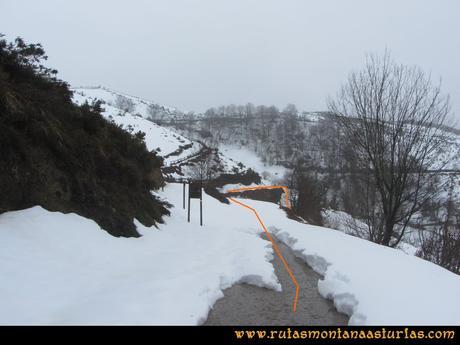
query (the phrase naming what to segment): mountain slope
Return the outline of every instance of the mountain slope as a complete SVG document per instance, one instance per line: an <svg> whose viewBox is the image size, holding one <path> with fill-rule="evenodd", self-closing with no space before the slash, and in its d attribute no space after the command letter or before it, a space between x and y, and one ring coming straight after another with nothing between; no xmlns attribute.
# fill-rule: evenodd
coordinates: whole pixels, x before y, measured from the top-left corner
<svg viewBox="0 0 460 345"><path fill-rule="evenodd" d="M151 151L153 150L163 157L166 165L173 160L184 158L199 151L202 146L197 142L193 142L169 129L159 126L153 122L147 120L147 115L148 101L136 98L132 96L126 96L120 93L103 88L73 88L74 93L73 97L73 101L77 104L91 103L97 100L104 101L103 108L103 114L107 119L112 120L118 125L122 126L126 129L132 128L132 131L141 131L146 134L145 141L147 148ZM117 96L125 97L131 100L134 104L134 108L132 113L120 109L115 106Z"/></svg>
<svg viewBox="0 0 460 345"><path fill-rule="evenodd" d="M97 100L102 101L102 114L105 118L130 132L135 133L139 131L145 133L144 139L148 149L153 151L164 159L165 166L163 169L163 173L167 179L171 180L190 177L193 173L194 168L199 161L211 160L216 168L216 176L228 174L251 176L246 166L237 160L228 157L219 150L211 149L200 141L191 140L179 134L174 130L163 127L153 122L150 108L160 109L165 117L170 121L177 118L183 118L181 113L173 108L161 106L153 102L102 87L73 88L73 101L77 104L81 105L86 103L91 104ZM123 109L125 104L129 105ZM251 182L256 181L252 178Z"/></svg>

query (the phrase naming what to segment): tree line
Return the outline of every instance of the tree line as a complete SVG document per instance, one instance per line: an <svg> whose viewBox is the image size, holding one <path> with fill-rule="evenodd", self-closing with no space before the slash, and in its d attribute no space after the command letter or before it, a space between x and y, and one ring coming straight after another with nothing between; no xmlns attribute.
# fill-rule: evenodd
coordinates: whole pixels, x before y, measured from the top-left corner
<svg viewBox="0 0 460 345"><path fill-rule="evenodd" d="M384 246L396 247L403 241L415 241L420 249L418 254L456 272L460 270L459 253L460 234L459 225L460 214L454 193L447 195L446 190L458 188L458 176L442 174L448 159L446 153L455 148L451 144L453 131L447 130L451 124L449 96L442 94L440 84L433 82L429 75L417 67L397 64L387 52L381 56L369 55L363 69L351 73L337 95L328 101L328 111L318 114L300 113L293 104L281 110L274 106L234 105L221 106L208 109L201 118L194 118L188 123L175 124L189 136L198 136L213 148L223 144L232 144L252 149L268 164L280 164L292 169L284 181L295 191L292 202L299 214L314 223L321 224L321 213L324 208L342 209L366 224L366 230L359 235ZM425 221L428 214L437 220L428 226Z"/></svg>

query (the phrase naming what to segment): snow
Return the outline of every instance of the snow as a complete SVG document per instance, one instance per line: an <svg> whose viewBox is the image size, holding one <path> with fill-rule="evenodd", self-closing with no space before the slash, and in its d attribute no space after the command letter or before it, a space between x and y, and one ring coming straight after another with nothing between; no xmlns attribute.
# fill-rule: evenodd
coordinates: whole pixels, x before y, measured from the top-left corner
<svg viewBox="0 0 460 345"><path fill-rule="evenodd" d="M431 168L433 170L441 169L444 170L460 170L460 136L456 134L452 133L446 132L446 137L445 139L447 143L445 150L441 152L436 152L437 155L434 164Z"/></svg>
<svg viewBox="0 0 460 345"><path fill-rule="evenodd" d="M324 115L320 112L302 112L299 117L306 121L313 122L318 122L324 119Z"/></svg>
<svg viewBox="0 0 460 345"><path fill-rule="evenodd" d="M128 125L135 129L133 132L141 131L145 133L145 142L148 150L150 151L159 149L158 154L163 157L167 156L179 149L181 146L192 145L192 147L183 151L177 155L172 155L164 159L166 165L175 160L182 159L199 151L201 147L200 143L193 142L166 128L159 126L152 122L129 114L127 114L122 116L116 115L112 117L115 123L124 127L122 128L128 128Z"/></svg>
<svg viewBox="0 0 460 345"><path fill-rule="evenodd" d="M38 207L0 214L0 324L157 324L194 325L204 321L210 308L215 301L223 296L222 290L240 281L279 290L280 286L270 261L274 254L269 243L256 235L260 232L257 222L234 205L225 205L206 195L204 199L204 212L205 226L201 227L197 224L197 205L192 205L192 222L187 224L185 211L180 207L172 208L172 214L159 229L149 229L136 222L141 238L116 238L101 230L95 222L76 215L50 212ZM181 205L182 185L168 185L162 195L175 205ZM244 226L221 221L223 213L234 219L242 218Z"/></svg>
<svg viewBox="0 0 460 345"><path fill-rule="evenodd" d="M369 231L367 224L360 220L354 218L349 214L343 211L334 210L330 209L326 209L321 212L323 222L326 227L337 230L341 231L347 234L354 235L358 237L365 238Z"/></svg>
<svg viewBox="0 0 460 345"><path fill-rule="evenodd" d="M132 134L140 131L145 133L145 142L149 151L157 151L158 155L164 158L164 164L167 166L176 166L178 162L182 162L196 155L204 146L198 141L193 141L179 134L175 131L159 125L149 119L148 110L148 106L153 102L101 87L86 87L84 88L73 88L74 93L73 100L76 104L91 103L96 100L100 100L104 102L102 115L110 121L122 126L126 130L132 130ZM241 172L243 170L238 161L228 157L218 152L218 159L222 166L222 172L227 173ZM116 98L120 95L131 100L135 106L133 113L125 112L115 107ZM162 107L170 117L175 117L177 113L176 109L169 107ZM170 173L168 177L179 178L187 177L188 173L184 168L181 175L174 173Z"/></svg>
<svg viewBox="0 0 460 345"><path fill-rule="evenodd" d="M246 282L259 286L281 290L272 265L273 251L269 242L257 236L263 231L252 213L235 204L225 205L204 194L204 227L199 227L198 200L192 200L191 224L186 222L186 211L182 209L182 185L169 183L163 192L155 193L174 205L171 216L158 228L147 228L136 222L141 238L115 238L100 229L96 223L77 215L49 212L39 207L5 213L0 216L0 324L122 324L195 325L203 322L215 301L223 296L222 290L238 282ZM333 300L337 310L350 315L350 325L458 325L460 321L460 277L436 265L396 249L387 248L336 230L300 223L287 218L283 210L273 203L244 199L243 202L255 208L268 228L275 236L293 249L295 253L323 277L318 283L318 290L323 297Z"/></svg>
<svg viewBox="0 0 460 345"><path fill-rule="evenodd" d="M344 232L344 233L366 239L369 239L369 230L368 226L364 221L354 218L349 214L343 211L328 209L322 211L322 218L323 222L326 227ZM420 248L419 233L420 229L416 229L408 226L402 241L397 246L397 248L410 255L416 255Z"/></svg>
<svg viewBox="0 0 460 345"><path fill-rule="evenodd" d="M148 118L148 106L151 104L155 104L154 102L135 96L129 95L125 93L117 91L104 87L97 86L99 87L83 87L71 88L78 93L84 93L86 97L93 99L97 99L104 100L107 104L111 105L115 104L116 100L119 95L131 100L135 106L135 113L139 114L144 117ZM177 111L174 107L163 106L164 109L171 114Z"/></svg>
<svg viewBox="0 0 460 345"><path fill-rule="evenodd" d="M324 278L318 282L318 290L322 296L333 300L337 310L350 315L349 325L456 325L460 324L460 301L458 297L460 289L460 276L432 263L407 254L400 250L378 245L362 239L348 235L340 231L296 222L285 217L284 212L272 203L244 199L245 203L256 209L270 230L282 241L292 248L296 253L302 259Z"/></svg>
<svg viewBox="0 0 460 345"><path fill-rule="evenodd" d="M276 165L271 165L264 163L258 155L252 151L244 147L240 147L228 145L220 145L219 149L225 156L229 157L235 161L241 162L247 167L252 169L258 173L263 178L263 182L268 184L273 183L283 178L288 169L284 167Z"/></svg>
<svg viewBox="0 0 460 345"><path fill-rule="evenodd" d="M235 184L227 184L221 187L217 188L220 192L225 194L226 193L230 190L233 190L243 188L256 187L260 187L260 185L258 184L252 183L248 185L240 184L242 183L239 183Z"/></svg>
<svg viewBox="0 0 460 345"><path fill-rule="evenodd" d="M75 89L73 100L76 104L83 104L86 100L90 103L97 99L107 102L101 106L104 109L103 116L126 129L130 126L133 128L133 133L140 131L145 132L145 142L147 147L150 151L159 149L158 154L163 157L168 156L181 148L179 147L192 145L189 149L184 149L181 153L172 155L164 159L167 166L172 162L192 155L200 150L202 146L197 142L193 142L186 138L141 116L129 113L122 114L121 110L109 104L114 102L117 94L102 88L96 88L94 89ZM146 101L137 101L135 112L142 111L146 114ZM133 101L137 99L132 97Z"/></svg>

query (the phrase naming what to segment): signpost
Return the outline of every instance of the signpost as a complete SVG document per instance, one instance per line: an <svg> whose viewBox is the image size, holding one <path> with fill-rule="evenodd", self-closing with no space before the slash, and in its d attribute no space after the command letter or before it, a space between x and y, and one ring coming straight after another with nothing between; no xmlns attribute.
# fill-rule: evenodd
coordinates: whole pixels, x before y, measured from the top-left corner
<svg viewBox="0 0 460 345"><path fill-rule="evenodd" d="M188 205L188 222L190 222L190 203L191 199L200 199L200 226L204 225L203 224L202 207L202 181L189 181Z"/></svg>

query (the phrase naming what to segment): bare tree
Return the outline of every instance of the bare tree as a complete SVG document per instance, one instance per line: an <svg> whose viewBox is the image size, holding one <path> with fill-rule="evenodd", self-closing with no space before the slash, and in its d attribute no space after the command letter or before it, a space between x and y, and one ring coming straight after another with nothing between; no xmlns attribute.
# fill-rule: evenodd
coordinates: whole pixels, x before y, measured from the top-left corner
<svg viewBox="0 0 460 345"><path fill-rule="evenodd" d="M133 113L135 110L135 103L129 98L122 95L117 95L115 101L115 107L121 110L125 113L130 112L128 113Z"/></svg>
<svg viewBox="0 0 460 345"><path fill-rule="evenodd" d="M164 114L164 110L159 105L152 103L150 103L147 108L147 113L149 116L150 120L154 121L161 122L162 119Z"/></svg>
<svg viewBox="0 0 460 345"><path fill-rule="evenodd" d="M372 240L383 245L396 246L401 240L412 217L420 208L426 199L435 196L426 192L425 186L430 183L431 175L428 170L437 168L438 154L446 143L444 127L449 114L449 98L441 94L439 85L432 85L431 77L418 68L396 64L387 51L382 57L369 56L363 70L351 73L346 84L342 87L335 99L329 100L329 109L334 113L343 133L351 142L364 173L371 177L377 194L377 201L371 215L378 221L373 222L375 236Z"/></svg>
<svg viewBox="0 0 460 345"><path fill-rule="evenodd" d="M454 176L450 176L448 198L443 203L442 208L444 220L439 224L434 225L431 229L427 229L419 232L419 237L421 246L417 255L421 257L444 267L460 275L460 209L456 206L457 202L454 191L456 185Z"/></svg>
<svg viewBox="0 0 460 345"><path fill-rule="evenodd" d="M282 114L285 115L299 116L298 115L299 112L295 104L287 104L285 108L282 110Z"/></svg>
<svg viewBox="0 0 460 345"><path fill-rule="evenodd" d="M199 181L206 185L210 181L217 176L218 170L218 163L216 162L216 158L214 152L212 151L204 157L202 157L195 163L189 169L189 174L192 180Z"/></svg>
<svg viewBox="0 0 460 345"><path fill-rule="evenodd" d="M327 191L327 187L321 180L311 167L303 165L299 162L296 162L294 168L284 176L284 183L290 188L290 202L297 215L302 217L312 224L322 225L322 219L321 212L325 205Z"/></svg>
<svg viewBox="0 0 460 345"><path fill-rule="evenodd" d="M448 227L446 223L431 231L421 232L421 248L416 255L437 264L457 274L460 274L460 227L458 224L453 228Z"/></svg>
<svg viewBox="0 0 460 345"><path fill-rule="evenodd" d="M246 119L246 123L249 124L253 118L254 116L255 110L255 106L251 103L247 103L244 107L244 115Z"/></svg>

